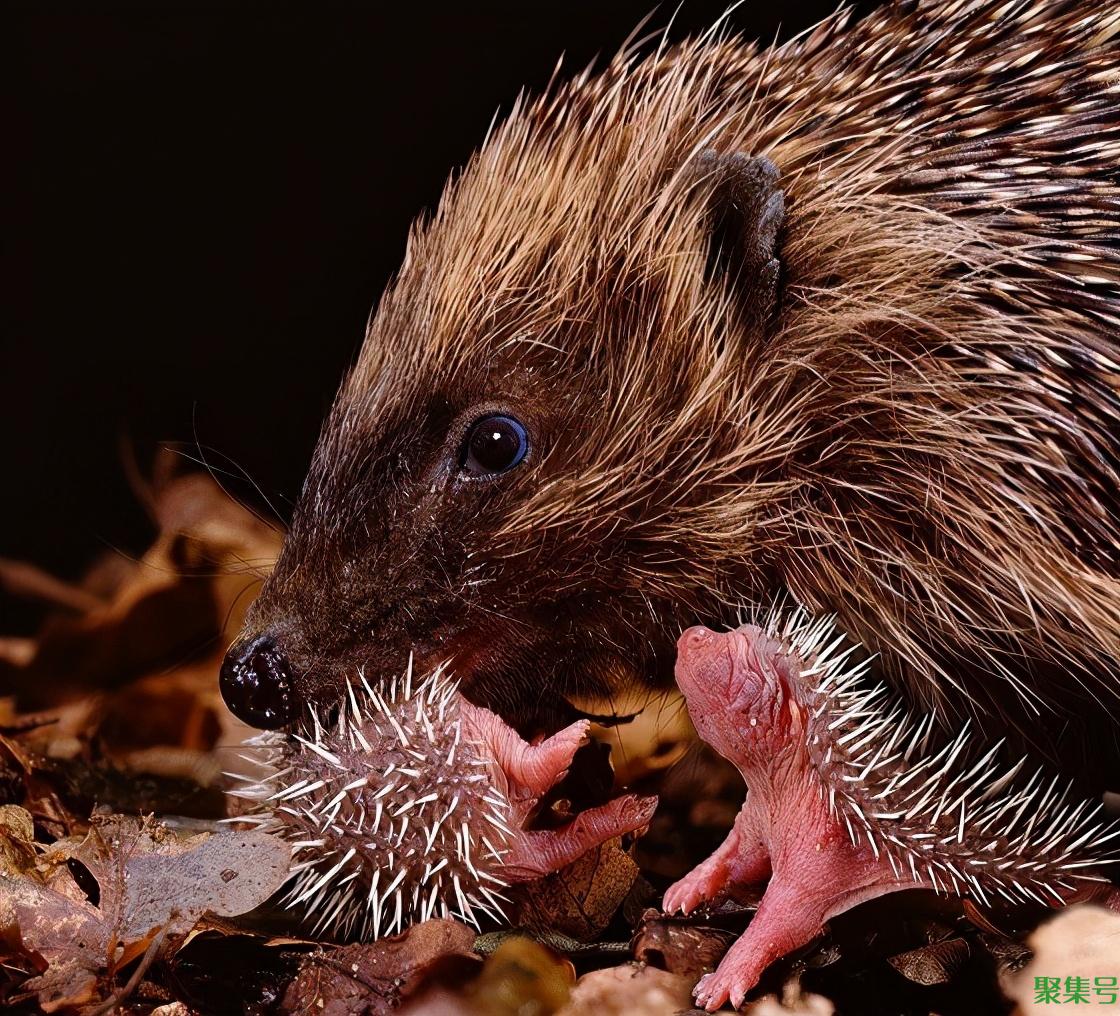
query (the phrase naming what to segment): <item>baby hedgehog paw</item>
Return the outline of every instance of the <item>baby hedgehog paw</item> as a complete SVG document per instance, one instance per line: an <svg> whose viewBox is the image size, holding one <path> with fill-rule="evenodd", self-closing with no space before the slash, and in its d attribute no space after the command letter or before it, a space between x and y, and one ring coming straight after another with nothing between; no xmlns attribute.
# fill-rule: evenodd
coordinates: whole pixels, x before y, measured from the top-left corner
<svg viewBox="0 0 1120 1016"><path fill-rule="evenodd" d="M611 839L641 831L647 826L657 805L657 798L627 794L577 814L570 823L557 829L533 830L523 827L541 798L566 776L576 751L588 735L589 722L583 719L536 743L527 743L494 712L463 702L463 716L473 740L480 745L484 755L492 760L505 782L513 809L510 848L504 860L504 876L511 882L529 881L558 870Z"/></svg>
<svg viewBox="0 0 1120 1016"><path fill-rule="evenodd" d="M749 989L754 983L748 978L739 977L734 971L725 971L722 967L716 971L701 978L694 990L694 998L698 1006L712 1013L728 1002L735 1010L740 1008Z"/></svg>
<svg viewBox="0 0 1120 1016"><path fill-rule="evenodd" d="M709 858L670 887L666 892L663 899L663 910L669 914L681 913L687 915L704 903L716 900L724 894L727 881L727 872L723 864L714 858Z"/></svg>

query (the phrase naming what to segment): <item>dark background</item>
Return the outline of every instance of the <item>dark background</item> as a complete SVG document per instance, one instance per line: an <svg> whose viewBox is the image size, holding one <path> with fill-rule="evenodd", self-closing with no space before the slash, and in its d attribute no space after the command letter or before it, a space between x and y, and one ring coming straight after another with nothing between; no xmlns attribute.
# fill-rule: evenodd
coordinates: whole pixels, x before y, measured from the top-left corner
<svg viewBox="0 0 1120 1016"><path fill-rule="evenodd" d="M151 529L127 482L121 447L129 446L144 470L160 442L171 442L224 468L242 467L284 512L297 494L321 419L362 337L370 307L401 258L408 222L436 200L449 170L465 161L499 107L507 110L521 87L543 88L562 53L569 73L615 51L653 6L653 0L430 4L226 2L216 4L137 1L66 6L44 2L6 8L10 108L4 110L6 160L17 175L5 224L3 275L8 315L0 374L0 556L30 560L70 577L109 546L131 554L146 547ZM836 4L796 1L784 6L748 1L729 16L734 29L765 41L788 36L826 15ZM677 38L708 28L727 8L727 0L685 0L674 20L675 0L654 11L650 25ZM34 625L34 612L0 597L0 635ZM231 481L231 493L253 500L251 485Z"/></svg>

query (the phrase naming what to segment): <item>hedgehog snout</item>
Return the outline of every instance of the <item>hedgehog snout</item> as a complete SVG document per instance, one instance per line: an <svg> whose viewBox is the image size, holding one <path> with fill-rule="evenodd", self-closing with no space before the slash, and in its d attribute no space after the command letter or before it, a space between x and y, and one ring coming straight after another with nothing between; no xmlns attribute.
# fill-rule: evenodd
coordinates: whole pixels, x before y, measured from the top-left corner
<svg viewBox="0 0 1120 1016"><path fill-rule="evenodd" d="M289 658L272 635L264 634L238 640L227 651L220 670L219 683L222 696L229 709L240 719L256 728L275 729L288 725L295 719L298 711L298 703L294 688L294 671Z"/></svg>
<svg viewBox="0 0 1120 1016"><path fill-rule="evenodd" d="M705 652L712 643L718 637L716 633L700 624L686 629L678 639L678 658L683 658L688 654L695 652Z"/></svg>
<svg viewBox="0 0 1120 1016"><path fill-rule="evenodd" d="M735 670L732 646L726 634L720 634L702 626L693 626L682 633L677 644L677 659L675 671L678 685L687 698L699 697L705 700L713 696L723 702L728 692L728 682L733 679Z"/></svg>
<svg viewBox="0 0 1120 1016"><path fill-rule="evenodd" d="M677 646L676 677L681 690L686 694L702 688L711 680L713 659L719 660L717 647L719 638L716 632L702 626L694 626L685 630L678 639Z"/></svg>

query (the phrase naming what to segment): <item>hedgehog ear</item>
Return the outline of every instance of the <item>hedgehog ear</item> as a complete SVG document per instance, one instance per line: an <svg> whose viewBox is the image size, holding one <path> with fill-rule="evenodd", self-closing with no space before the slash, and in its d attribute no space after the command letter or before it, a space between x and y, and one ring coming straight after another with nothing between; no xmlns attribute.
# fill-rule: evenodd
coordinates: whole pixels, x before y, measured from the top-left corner
<svg viewBox="0 0 1120 1016"><path fill-rule="evenodd" d="M709 282L725 284L739 296L742 311L751 330L764 328L776 309L780 277L778 250L779 232L784 220L784 195L778 185L779 171L772 161L762 156L751 156L741 152L721 153L707 149L697 157L697 172L707 184L709 233L706 278Z"/></svg>

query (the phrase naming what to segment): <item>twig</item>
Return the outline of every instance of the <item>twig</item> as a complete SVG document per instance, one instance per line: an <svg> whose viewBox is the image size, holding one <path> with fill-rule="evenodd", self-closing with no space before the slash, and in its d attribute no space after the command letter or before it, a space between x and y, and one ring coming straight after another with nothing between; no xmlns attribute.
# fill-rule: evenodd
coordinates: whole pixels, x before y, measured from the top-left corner
<svg viewBox="0 0 1120 1016"><path fill-rule="evenodd" d="M133 974L122 990L114 995L94 1009L83 1014L83 1016L104 1016L117 1008L136 988L158 953L167 935L168 927L166 924L153 940L145 952Z"/></svg>

